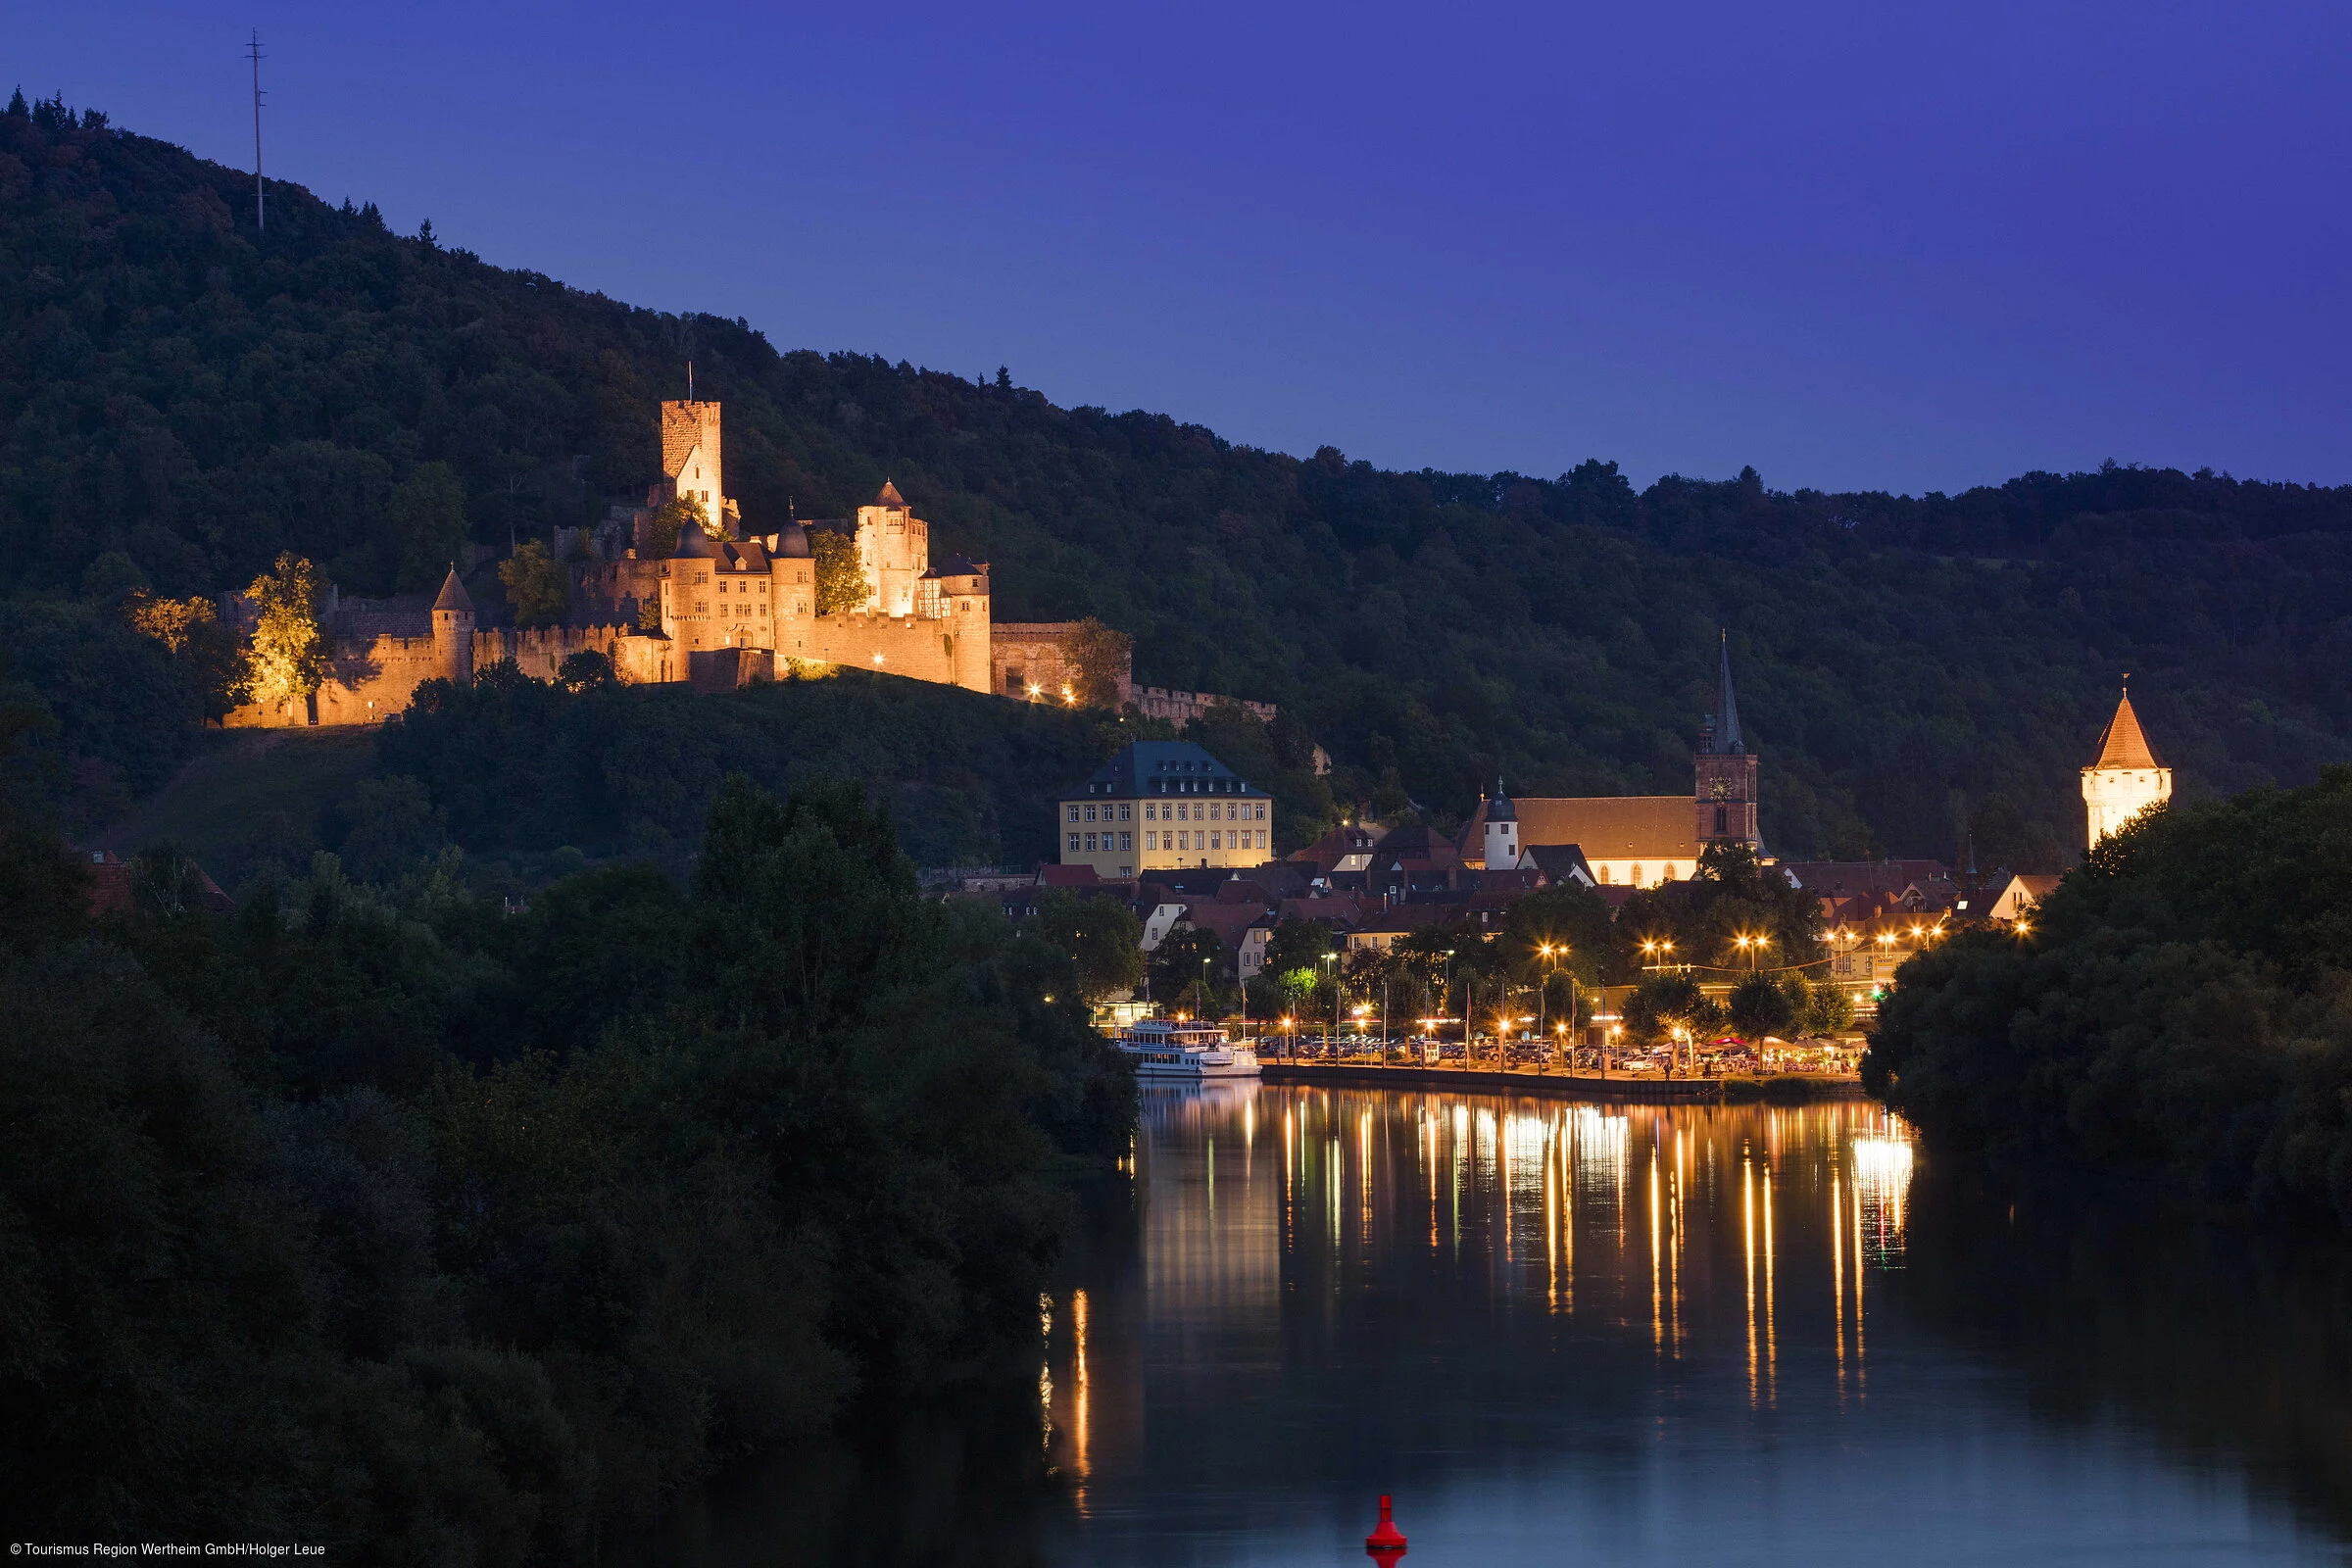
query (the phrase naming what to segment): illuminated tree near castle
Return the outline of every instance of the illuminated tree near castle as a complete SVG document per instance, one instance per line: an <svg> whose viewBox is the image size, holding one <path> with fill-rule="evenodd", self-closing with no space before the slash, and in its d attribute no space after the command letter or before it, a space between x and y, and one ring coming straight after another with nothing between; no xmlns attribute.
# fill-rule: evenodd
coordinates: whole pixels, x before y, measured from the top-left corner
<svg viewBox="0 0 2352 1568"><path fill-rule="evenodd" d="M1073 668L1072 695L1079 706L1116 710L1121 701L1121 675L1131 667L1132 638L1090 615L1076 623L1062 641L1064 656Z"/></svg>
<svg viewBox="0 0 2352 1568"><path fill-rule="evenodd" d="M143 588L132 591L122 608L132 629L162 644L194 672L208 721L219 721L245 700L248 684L247 662L231 631L220 622L213 602L203 598L176 600L154 596Z"/></svg>
<svg viewBox="0 0 2352 1568"><path fill-rule="evenodd" d="M553 625L562 622L569 608L568 579L563 566L554 561L544 543L534 540L523 543L512 558L498 566L498 575L505 586L518 625L528 627Z"/></svg>
<svg viewBox="0 0 2352 1568"><path fill-rule="evenodd" d="M867 598L867 584L858 561L856 543L852 538L827 528L808 530L815 580L815 614L824 615L842 613L859 609Z"/></svg>
<svg viewBox="0 0 2352 1568"><path fill-rule="evenodd" d="M272 569L256 578L246 593L259 612L248 657L251 697L266 706L306 702L319 688L329 667L329 647L319 613L325 580L312 562L281 552Z"/></svg>
<svg viewBox="0 0 2352 1568"><path fill-rule="evenodd" d="M648 544L652 558L662 559L672 555L685 528L689 526L701 527L708 534L710 530L700 504L692 497L676 497L655 510L650 519Z"/></svg>

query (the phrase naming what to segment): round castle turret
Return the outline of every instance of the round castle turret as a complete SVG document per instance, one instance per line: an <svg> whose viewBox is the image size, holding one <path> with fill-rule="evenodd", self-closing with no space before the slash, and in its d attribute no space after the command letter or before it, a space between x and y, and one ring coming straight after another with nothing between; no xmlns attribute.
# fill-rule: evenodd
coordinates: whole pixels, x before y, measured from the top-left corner
<svg viewBox="0 0 2352 1568"><path fill-rule="evenodd" d="M475 611L453 565L430 612L436 669L439 675L460 686L471 684Z"/></svg>

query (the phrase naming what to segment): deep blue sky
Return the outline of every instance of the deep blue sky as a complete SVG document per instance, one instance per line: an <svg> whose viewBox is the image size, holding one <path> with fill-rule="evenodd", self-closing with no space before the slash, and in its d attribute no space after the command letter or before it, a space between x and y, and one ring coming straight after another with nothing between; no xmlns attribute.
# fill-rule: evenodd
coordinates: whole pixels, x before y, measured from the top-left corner
<svg viewBox="0 0 2352 1568"><path fill-rule="evenodd" d="M1325 442L1387 466L1557 472L1592 455L1620 461L1639 483L1668 471L1720 478L1753 463L1773 487L1941 489L2115 459L2297 480L2351 481L2352 4L1984 1L1925 7L1861 0L1497 6L1248 5L303 6L89 3L13 8L0 74L231 164L251 159L244 29L264 30L270 169L332 198L375 199L400 229L429 216L444 242L645 305L746 317L780 346L865 350L972 375L1004 366L1058 402L1157 409L1249 443L1303 453Z"/></svg>

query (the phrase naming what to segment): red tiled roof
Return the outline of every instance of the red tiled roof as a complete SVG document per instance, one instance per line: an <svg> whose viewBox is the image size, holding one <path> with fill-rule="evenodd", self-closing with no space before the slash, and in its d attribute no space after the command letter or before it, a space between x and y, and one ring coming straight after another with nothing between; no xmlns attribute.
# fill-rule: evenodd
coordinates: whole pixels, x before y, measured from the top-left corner
<svg viewBox="0 0 2352 1568"><path fill-rule="evenodd" d="M1649 861L1697 858L1695 799L1691 796L1627 797L1587 798L1520 798L1515 801L1521 846L1579 844L1588 859ZM1465 858L1483 857L1487 806L1483 802L1464 828L1458 851Z"/></svg>
<svg viewBox="0 0 2352 1568"><path fill-rule="evenodd" d="M2091 769L2155 769L2163 766L2153 752L2141 727L2127 691L2101 736L2096 757L2089 765Z"/></svg>

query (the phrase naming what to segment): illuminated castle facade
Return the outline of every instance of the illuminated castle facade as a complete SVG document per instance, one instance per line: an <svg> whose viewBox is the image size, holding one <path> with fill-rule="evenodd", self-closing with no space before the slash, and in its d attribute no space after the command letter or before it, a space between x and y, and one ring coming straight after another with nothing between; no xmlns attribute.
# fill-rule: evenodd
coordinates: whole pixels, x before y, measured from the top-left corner
<svg viewBox="0 0 2352 1568"><path fill-rule="evenodd" d="M331 648L331 668L307 704L248 705L226 719L231 726L284 727L377 722L406 708L417 687L430 679L469 680L475 671L507 661L535 678L553 678L574 654L600 654L627 683L690 682L700 689L728 689L803 668L849 666L1028 700L1067 701L1076 669L1071 624L995 625L988 565L956 555L932 556L929 526L890 482L852 518L747 529L738 503L726 493L720 404L689 399L661 404L662 476L649 487L644 505L615 508L599 529L558 529L556 550L569 578L571 610L564 624L534 628L486 626L454 568L435 602L345 600L331 588L321 610ZM815 530L842 537L858 577L848 604L819 614ZM689 501L704 522L662 539L662 509L676 500ZM251 610L231 596L227 618L250 629ZM1116 681L1119 706L1137 700L1130 671Z"/></svg>

